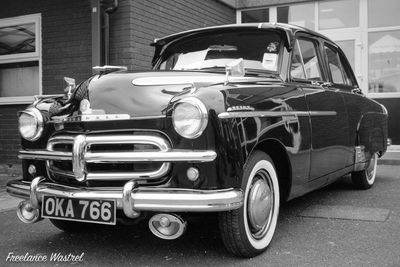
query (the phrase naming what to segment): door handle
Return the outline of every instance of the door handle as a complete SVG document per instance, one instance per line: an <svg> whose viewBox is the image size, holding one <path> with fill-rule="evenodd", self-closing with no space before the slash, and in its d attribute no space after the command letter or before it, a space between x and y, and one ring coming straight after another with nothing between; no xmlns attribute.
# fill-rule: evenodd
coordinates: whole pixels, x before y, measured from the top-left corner
<svg viewBox="0 0 400 267"><path fill-rule="evenodd" d="M355 94L359 94L362 95L363 94L361 89L357 87L355 88L354 88L350 91Z"/></svg>
<svg viewBox="0 0 400 267"><path fill-rule="evenodd" d="M331 87L333 84L331 82L315 81L311 81L311 84L314 85L318 85L322 87Z"/></svg>

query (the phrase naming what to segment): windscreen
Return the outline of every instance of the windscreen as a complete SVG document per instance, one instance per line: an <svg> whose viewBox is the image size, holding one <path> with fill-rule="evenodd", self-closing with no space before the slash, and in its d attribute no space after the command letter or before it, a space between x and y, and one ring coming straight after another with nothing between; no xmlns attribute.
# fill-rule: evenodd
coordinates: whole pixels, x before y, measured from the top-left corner
<svg viewBox="0 0 400 267"><path fill-rule="evenodd" d="M278 33L273 31L236 30L234 31L204 34L194 37L192 36L178 41L168 46L162 54L162 60L158 68L162 70L202 70L224 68L229 63L237 59L243 59L245 69L269 72L274 72L278 71L278 66L280 51L282 48L282 39Z"/></svg>

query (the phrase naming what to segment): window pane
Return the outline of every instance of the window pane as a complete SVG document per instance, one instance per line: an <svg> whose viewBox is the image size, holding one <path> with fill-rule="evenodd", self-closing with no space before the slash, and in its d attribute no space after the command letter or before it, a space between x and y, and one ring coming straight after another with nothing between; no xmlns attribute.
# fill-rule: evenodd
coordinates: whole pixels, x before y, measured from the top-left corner
<svg viewBox="0 0 400 267"><path fill-rule="evenodd" d="M400 26L400 19L399 15L400 9L400 0L386 0L383 2L380 0L368 0L368 13L369 27L393 26Z"/></svg>
<svg viewBox="0 0 400 267"><path fill-rule="evenodd" d="M28 24L23 24L11 26L3 27L0 28L0 55L6 55L24 53L35 52L35 23L30 23Z"/></svg>
<svg viewBox="0 0 400 267"><path fill-rule="evenodd" d="M369 51L368 49L369 57L369 92L400 92L400 31L388 31L384 32L369 33Z"/></svg>
<svg viewBox="0 0 400 267"><path fill-rule="evenodd" d="M315 44L313 42L305 40L299 40L299 44L302 57L304 64L305 71L307 79L314 80L322 80L321 75L318 57L317 56Z"/></svg>
<svg viewBox="0 0 400 267"><path fill-rule="evenodd" d="M39 73L38 62L36 61L34 62L15 63L9 64L4 64L0 65L0 97L30 96L38 94L39 90Z"/></svg>
<svg viewBox="0 0 400 267"><path fill-rule="evenodd" d="M285 6L277 8L277 20L278 22L294 24L300 26L308 28L313 30L315 28L314 13L314 3L309 3L305 4L299 4L291 6Z"/></svg>
<svg viewBox="0 0 400 267"><path fill-rule="evenodd" d="M353 40L348 40L344 41L335 41L335 42L343 51L353 70L355 69L355 41Z"/></svg>
<svg viewBox="0 0 400 267"><path fill-rule="evenodd" d="M293 78L302 79L306 79L304 71L304 68L300 52L298 44L298 43L296 40L295 46L293 52L291 64L291 77Z"/></svg>
<svg viewBox="0 0 400 267"><path fill-rule="evenodd" d="M262 22L269 22L269 9L267 8L265 9L260 9L254 10L242 11L241 16L242 14L242 23Z"/></svg>
<svg viewBox="0 0 400 267"><path fill-rule="evenodd" d="M329 69L331 73L333 83L342 84L344 84L344 81L341 69L339 58L337 52L332 50L331 48L325 46L325 51L327 56Z"/></svg>
<svg viewBox="0 0 400 267"><path fill-rule="evenodd" d="M359 0L340 0L338 1L323 1L319 2L319 28L322 29L344 28L351 27L357 27L359 24Z"/></svg>
<svg viewBox="0 0 400 267"><path fill-rule="evenodd" d="M219 68L224 72L226 65L237 59L243 59L243 64L246 69L254 69L267 72L272 71L277 71L280 54L280 48L283 41L279 33L272 30L265 30L261 32L255 29L252 30L245 29L235 31L223 30L207 35L190 36L182 39L167 47L161 55L162 59L160 69L187 70L195 70L211 68Z"/></svg>

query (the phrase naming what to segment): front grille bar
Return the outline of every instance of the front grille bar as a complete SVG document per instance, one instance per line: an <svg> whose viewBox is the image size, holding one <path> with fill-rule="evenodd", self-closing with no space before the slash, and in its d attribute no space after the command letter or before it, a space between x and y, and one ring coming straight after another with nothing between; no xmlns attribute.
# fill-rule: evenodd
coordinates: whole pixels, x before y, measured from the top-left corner
<svg viewBox="0 0 400 267"><path fill-rule="evenodd" d="M76 136L57 136L50 139L46 150L24 150L19 152L19 158L23 159L46 160L48 171L73 177L78 181L93 180L109 180L116 179L120 180L143 179L156 179L165 176L170 169L170 162L212 162L216 157L216 153L212 151L172 150L166 140L157 136L133 135L116 135L94 136L78 135ZM143 172L115 172L93 173L88 172L86 168L86 163L116 163L137 162L164 162L158 170ZM152 152L147 151L129 152L94 152L89 150L91 145L103 145L105 144L139 144L152 145L158 148L160 151ZM72 161L72 172L65 172L53 166L52 161ZM55 146L60 144L72 146L72 152L56 151Z"/></svg>

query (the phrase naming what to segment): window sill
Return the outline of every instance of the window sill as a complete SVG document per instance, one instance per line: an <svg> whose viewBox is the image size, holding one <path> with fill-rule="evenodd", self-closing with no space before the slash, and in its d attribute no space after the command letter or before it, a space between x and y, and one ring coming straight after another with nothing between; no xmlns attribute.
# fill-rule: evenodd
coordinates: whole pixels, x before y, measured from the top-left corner
<svg viewBox="0 0 400 267"><path fill-rule="evenodd" d="M13 105L26 104L30 104L34 101L34 97L32 96L23 96L21 97L0 97L0 105Z"/></svg>
<svg viewBox="0 0 400 267"><path fill-rule="evenodd" d="M393 92L387 93L381 92L383 93L367 93L367 95L368 97L373 99L386 98L400 98L400 92Z"/></svg>

